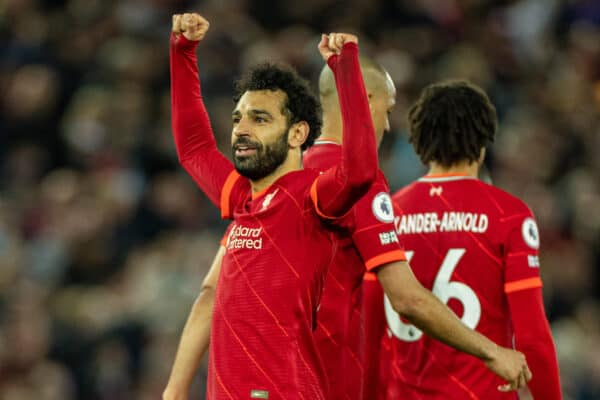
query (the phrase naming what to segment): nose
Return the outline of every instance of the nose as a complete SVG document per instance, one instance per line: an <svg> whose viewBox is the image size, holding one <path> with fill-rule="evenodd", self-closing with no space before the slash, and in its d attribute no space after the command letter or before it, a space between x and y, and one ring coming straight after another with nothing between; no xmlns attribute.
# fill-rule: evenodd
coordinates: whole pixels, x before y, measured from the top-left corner
<svg viewBox="0 0 600 400"><path fill-rule="evenodd" d="M245 136L249 136L250 134L250 130L245 118L241 118L238 122L234 124L233 128L233 132L234 136L238 137Z"/></svg>

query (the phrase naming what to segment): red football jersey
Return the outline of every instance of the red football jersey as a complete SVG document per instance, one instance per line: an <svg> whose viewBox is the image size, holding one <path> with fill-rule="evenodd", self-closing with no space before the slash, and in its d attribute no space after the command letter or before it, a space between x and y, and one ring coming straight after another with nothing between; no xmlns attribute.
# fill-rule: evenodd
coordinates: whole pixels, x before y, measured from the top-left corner
<svg viewBox="0 0 600 400"><path fill-rule="evenodd" d="M377 180L366 195L357 202L350 213L335 223L345 229L338 236L337 248L334 260L328 272L318 314L315 336L330 384L330 399L355 399L372 398L368 393L373 393L373 388L365 386L365 376L373 371L372 367L377 365L377 351L381 334L367 339L369 324L369 310L363 313L362 284L364 272L393 261L405 260L405 256L398 242L393 224L394 214L386 178L379 172ZM304 154L303 161L305 167L323 171L341 161L341 147L334 142L319 140ZM378 315L381 308L371 310ZM382 296L378 296L381 303Z"/></svg>
<svg viewBox="0 0 600 400"><path fill-rule="evenodd" d="M384 292L382 287L374 273L366 273L362 285L362 290L363 294L362 298L361 313L364 328L361 332L362 336L360 341L361 357L364 361L364 371L363 400L370 400L377 399L381 390L380 386L381 344L381 339L383 334L386 330L386 322L384 313L379 310L383 310L384 302Z"/></svg>
<svg viewBox="0 0 600 400"><path fill-rule="evenodd" d="M503 191L474 178L458 175L430 176L423 178L394 194L393 201L397 207L396 230L416 278L459 316L464 324L480 332L498 344L512 348L513 332L506 293L541 286L538 255L539 239L536 222L530 210L522 201ZM385 311L389 332L383 338L382 380L386 399L437 399L442 400L483 399L518 399L516 392L500 393L496 387L504 382L475 357L460 352L425 335L421 331L397 315L386 298Z"/></svg>
<svg viewBox="0 0 600 400"><path fill-rule="evenodd" d="M324 398L321 388L327 386L312 335L316 322L315 309L319 301L326 270L332 259L332 235L325 229L313 206L309 191L311 182L319 175L316 171L303 170L290 173L279 179L262 194L249 199L249 185L246 179L237 179L231 186L230 194L226 198L230 199L233 221L225 245L226 249L216 293L211 330L209 369L216 379L208 382L208 398L256 398L283 399L304 397L319 399ZM232 376L237 383L231 387ZM228 355L224 359L214 355Z"/></svg>

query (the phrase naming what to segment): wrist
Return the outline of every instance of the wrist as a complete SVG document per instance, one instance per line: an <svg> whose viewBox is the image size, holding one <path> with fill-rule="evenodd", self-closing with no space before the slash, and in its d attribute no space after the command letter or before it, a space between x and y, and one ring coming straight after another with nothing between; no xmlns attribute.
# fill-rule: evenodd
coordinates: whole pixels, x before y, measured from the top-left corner
<svg viewBox="0 0 600 400"><path fill-rule="evenodd" d="M335 69L337 64L337 60L339 56L335 54L332 55L328 57L330 58L327 59L327 63L331 70L335 72Z"/></svg>
<svg viewBox="0 0 600 400"><path fill-rule="evenodd" d="M481 353L480 359L485 362L490 362L496 359L500 350L500 348L497 344L490 340L486 339L486 343L483 347Z"/></svg>
<svg viewBox="0 0 600 400"><path fill-rule="evenodd" d="M351 51L358 52L358 44L355 42L346 42L343 46L342 50L345 51Z"/></svg>
<svg viewBox="0 0 600 400"><path fill-rule="evenodd" d="M171 35L171 42L173 46L179 49L196 51L195 50L196 48L199 42L199 41L190 40L185 37L184 34L180 33L181 34L176 34L172 32Z"/></svg>

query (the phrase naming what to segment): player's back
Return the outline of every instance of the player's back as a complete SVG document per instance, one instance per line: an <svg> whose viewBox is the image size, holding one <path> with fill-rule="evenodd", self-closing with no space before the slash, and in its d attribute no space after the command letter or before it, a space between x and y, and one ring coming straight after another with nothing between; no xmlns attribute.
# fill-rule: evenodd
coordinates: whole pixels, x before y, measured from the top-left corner
<svg viewBox="0 0 600 400"><path fill-rule="evenodd" d="M397 212L395 227L412 269L419 281L452 309L466 325L480 332L502 346L512 347L512 331L505 287L506 281L519 280L507 261L506 237L517 229L523 229L525 240L537 241L537 231L526 232L530 211L520 200L479 180L463 176L427 176L394 194L393 199ZM425 335L415 327L400 319L386 299L385 310L389 331L384 340L385 362L393 362L393 367L387 367L386 399L515 399L516 393L500 393L496 387L503 382L474 357L460 352ZM530 266L537 267L537 260L531 260Z"/></svg>
<svg viewBox="0 0 600 400"><path fill-rule="evenodd" d="M336 222L342 229L338 233L334 259L328 271L318 314L318 322L315 338L330 384L330 399L361 399L371 395L362 392L371 390L363 385L368 365L377 364L370 361L370 357L376 357L378 353L373 350L379 347L378 341L371 343L365 342L368 325L367 316L363 311L363 279L366 269L404 258L393 230L393 212L387 184L381 171L367 194L362 197L345 217ZM303 161L305 167L323 171L333 166L341 161L341 146L333 142L319 140L304 154ZM383 211L373 211L382 200L388 202L390 207L388 215Z"/></svg>

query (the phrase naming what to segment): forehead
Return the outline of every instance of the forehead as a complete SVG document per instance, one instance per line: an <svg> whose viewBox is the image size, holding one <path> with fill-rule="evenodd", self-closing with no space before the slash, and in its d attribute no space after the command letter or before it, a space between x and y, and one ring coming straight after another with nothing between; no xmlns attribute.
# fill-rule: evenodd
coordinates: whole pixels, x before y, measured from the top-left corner
<svg viewBox="0 0 600 400"><path fill-rule="evenodd" d="M234 112L246 113L249 111L258 109L267 111L273 115L282 115L283 106L287 96L284 91L278 90L273 91L271 90L254 90L252 91L246 91L241 97L235 107Z"/></svg>
<svg viewBox="0 0 600 400"><path fill-rule="evenodd" d="M396 92L395 85L390 75L386 72L371 69L365 72L365 83L367 87L367 90L373 94L377 100L389 105L395 104Z"/></svg>
<svg viewBox="0 0 600 400"><path fill-rule="evenodd" d="M395 104L396 92L396 90L395 85L390 75L386 72L384 76L382 78L383 82L382 86L382 95L384 95L386 99L388 104Z"/></svg>

